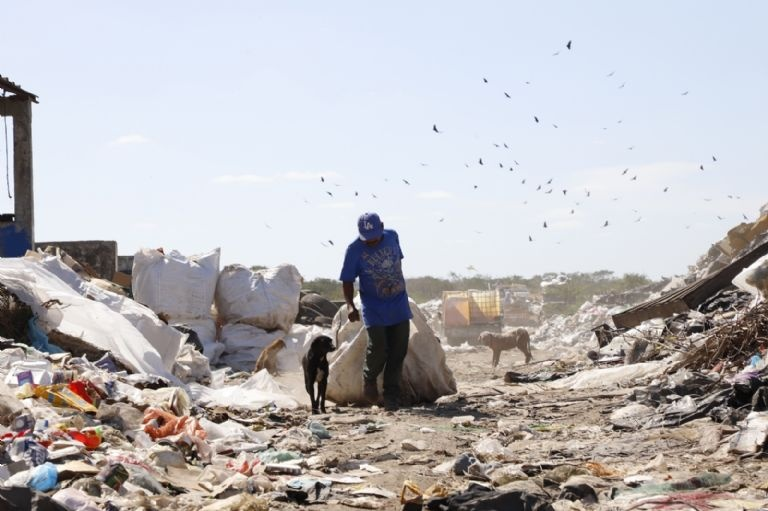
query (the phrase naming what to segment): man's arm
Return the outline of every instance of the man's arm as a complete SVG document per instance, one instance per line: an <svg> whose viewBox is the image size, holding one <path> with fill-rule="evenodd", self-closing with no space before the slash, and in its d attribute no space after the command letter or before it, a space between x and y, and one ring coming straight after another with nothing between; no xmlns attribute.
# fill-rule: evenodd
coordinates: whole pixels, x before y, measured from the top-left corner
<svg viewBox="0 0 768 511"><path fill-rule="evenodd" d="M360 315L357 309L354 304L354 282L344 281L342 284L344 298L349 312L348 315L349 320L353 322L360 320Z"/></svg>

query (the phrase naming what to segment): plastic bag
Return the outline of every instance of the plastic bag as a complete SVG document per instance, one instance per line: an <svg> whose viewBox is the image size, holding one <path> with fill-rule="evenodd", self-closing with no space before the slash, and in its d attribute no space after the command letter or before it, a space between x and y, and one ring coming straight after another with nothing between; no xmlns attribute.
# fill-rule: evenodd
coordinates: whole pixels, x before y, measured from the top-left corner
<svg viewBox="0 0 768 511"><path fill-rule="evenodd" d="M30 470L28 478L26 482L27 486L41 492L46 492L56 487L58 480L58 472L56 466L51 463L46 462Z"/></svg>

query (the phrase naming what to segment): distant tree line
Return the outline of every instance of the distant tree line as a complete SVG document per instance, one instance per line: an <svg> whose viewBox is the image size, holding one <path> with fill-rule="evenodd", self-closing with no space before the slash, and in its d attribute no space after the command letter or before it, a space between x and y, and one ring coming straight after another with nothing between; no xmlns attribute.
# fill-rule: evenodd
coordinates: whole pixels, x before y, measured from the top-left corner
<svg viewBox="0 0 768 511"><path fill-rule="evenodd" d="M466 276L451 273L447 279L431 277L419 277L405 279L409 296L419 303L442 297L443 291L478 289L482 290L517 285L524 285L532 295L541 297L543 301L543 316L549 316L559 314L573 314L584 302L589 301L596 295L628 291L652 282L644 274L628 273L618 277L611 271L603 270L590 273L547 273L527 278L516 275L500 278L494 278L482 275ZM318 293L331 300L343 300L341 283L336 279L319 278L303 282L303 289ZM559 284L542 286L542 283L558 280Z"/></svg>

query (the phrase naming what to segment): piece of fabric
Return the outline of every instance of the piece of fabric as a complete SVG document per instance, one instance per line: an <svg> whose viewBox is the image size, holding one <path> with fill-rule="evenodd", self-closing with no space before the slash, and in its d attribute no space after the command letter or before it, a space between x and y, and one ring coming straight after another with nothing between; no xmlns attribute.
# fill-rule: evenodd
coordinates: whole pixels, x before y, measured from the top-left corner
<svg viewBox="0 0 768 511"><path fill-rule="evenodd" d="M347 248L340 278L341 282L353 282L359 278L359 291L362 304L362 318L366 327L394 325L412 317L409 305L401 263L403 256L397 233L392 230L384 229L381 240L373 247L358 239L352 242Z"/></svg>
<svg viewBox="0 0 768 511"><path fill-rule="evenodd" d="M383 394L386 401L399 400L400 390L400 382L404 359L408 351L408 344L410 332L410 320L405 320L395 325L387 326L375 326L367 328L368 336L365 364L363 374L365 381L375 381L380 373L384 371L383 384Z"/></svg>

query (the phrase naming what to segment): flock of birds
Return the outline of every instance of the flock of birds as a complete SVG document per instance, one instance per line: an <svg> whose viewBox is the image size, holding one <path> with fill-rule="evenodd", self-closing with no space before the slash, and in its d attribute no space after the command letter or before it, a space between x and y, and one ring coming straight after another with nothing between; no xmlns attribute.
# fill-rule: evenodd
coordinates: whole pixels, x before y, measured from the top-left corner
<svg viewBox="0 0 768 511"><path fill-rule="evenodd" d="M570 215L574 215L582 204L582 200L588 200L592 195L590 189L583 189L583 199L577 201L573 193L581 193L564 187L557 187L553 184L554 178L550 178L536 184L535 191L547 195L555 194L567 199L573 198L573 202L569 205ZM630 166L620 171L620 176L632 182L637 181L640 175L636 172L630 173ZM506 164L502 162L496 162L499 168L513 172L521 168L517 160L512 159L513 164ZM432 123L431 132L436 136L442 136L446 131L436 123ZM487 159L479 155L476 165L480 167L494 166ZM511 150L510 145L505 142L492 142L493 148ZM543 124L544 120L537 114L533 114L532 121L535 125ZM551 224L544 219L541 224L541 229L551 229ZM599 225L603 228L608 228L612 223L606 218ZM329 247L335 245L331 239L321 242L323 246ZM570 40L564 46L567 51L571 51L574 43ZM718 159L715 155L711 155L711 165L717 165ZM513 95L506 91L502 91L505 99L512 99ZM528 242L533 242L535 232L530 232L527 237ZM705 163L699 163L698 171L705 171ZM329 184L324 176L320 176L320 182L325 185ZM412 185L408 179L402 178L402 183L407 186ZM482 82L484 86L490 83L487 77L482 77ZM661 191L666 194L670 191L670 186L665 186ZM523 177L520 182L522 186L527 184L528 178ZM328 189L324 192L330 197L334 197L334 193ZM682 91L679 96L689 96L689 90ZM612 71L605 76L609 78L614 77L615 71ZM618 89L623 89L626 85L626 81L618 85ZM549 122L554 129L560 128L557 123ZM642 216L637 216L633 222L638 222L642 221ZM635 149L634 144L625 148L630 151ZM727 195L732 199L738 199L741 197L734 195ZM561 54L559 50L554 52L551 56L557 56ZM474 191L479 188L479 184L472 184ZM376 194L371 193L371 198L378 199ZM359 192L355 189L354 196L359 197ZM465 168L470 168L470 163L464 163ZM717 215L718 220L724 220L723 216ZM742 213L743 220L748 220L747 216ZM441 217L437 222L444 222L445 218ZM530 85L531 81L524 81L525 85ZM623 120L619 119L616 124L622 124ZM426 163L419 163L424 167L429 165ZM633 209L634 213L639 214L639 210ZM711 201L709 197L704 201ZM603 130L609 129L603 126ZM613 198L614 202L619 198ZM522 204L528 204L527 200ZM385 182L390 179L384 178Z"/></svg>

